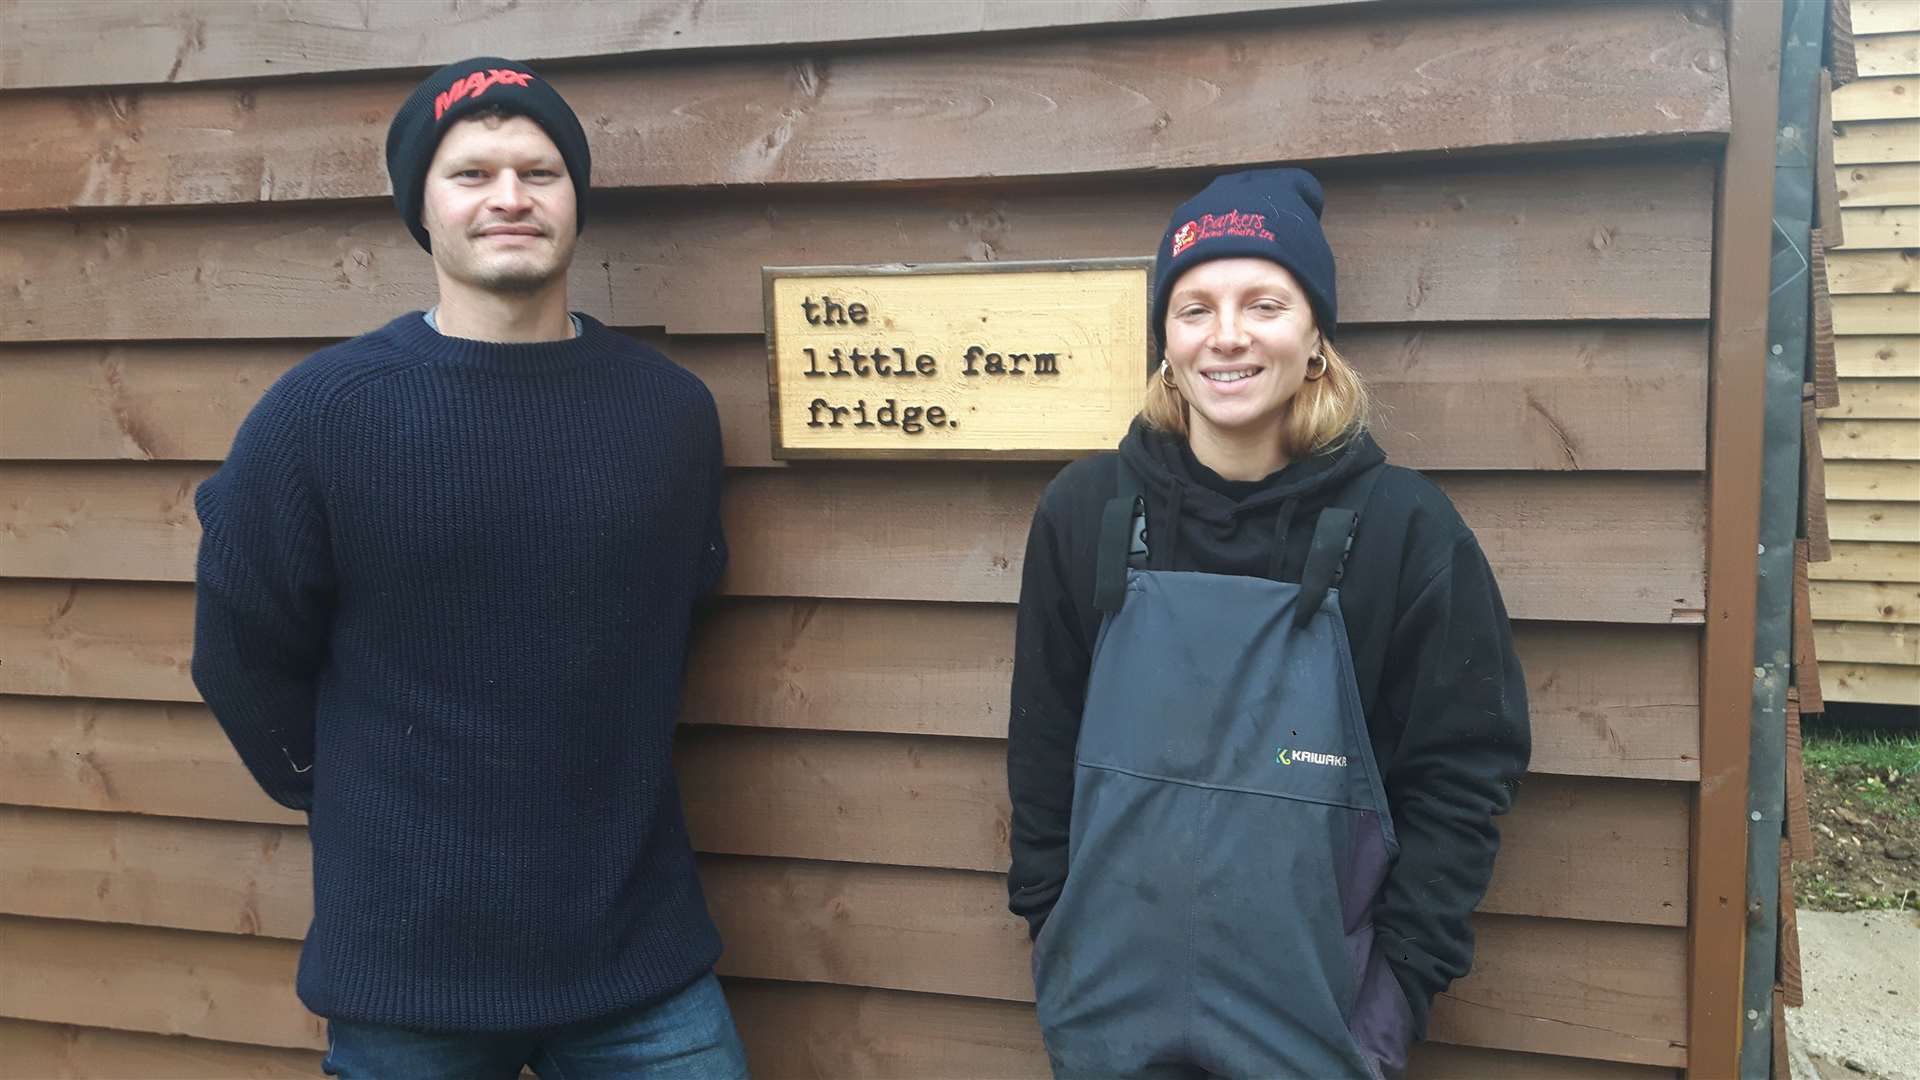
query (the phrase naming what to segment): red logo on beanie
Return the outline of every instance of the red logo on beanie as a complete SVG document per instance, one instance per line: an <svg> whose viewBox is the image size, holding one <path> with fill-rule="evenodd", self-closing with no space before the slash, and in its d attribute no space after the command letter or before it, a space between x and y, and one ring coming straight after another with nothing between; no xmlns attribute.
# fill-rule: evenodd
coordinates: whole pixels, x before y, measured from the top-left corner
<svg viewBox="0 0 1920 1080"><path fill-rule="evenodd" d="M1174 235L1172 243L1171 257L1177 257L1198 239L1197 222L1191 220L1181 226Z"/></svg>
<svg viewBox="0 0 1920 1080"><path fill-rule="evenodd" d="M1235 211L1229 211L1223 214L1205 214L1184 224L1174 235L1170 257L1176 257L1199 241L1225 237L1247 237L1273 241L1277 237L1265 226L1265 214Z"/></svg>
<svg viewBox="0 0 1920 1080"><path fill-rule="evenodd" d="M527 87L533 78L532 74L508 69L491 69L484 72L477 71L453 82L446 91L439 94L435 100L435 120L440 120L451 105L465 98L481 96L494 86L503 84L521 87Z"/></svg>

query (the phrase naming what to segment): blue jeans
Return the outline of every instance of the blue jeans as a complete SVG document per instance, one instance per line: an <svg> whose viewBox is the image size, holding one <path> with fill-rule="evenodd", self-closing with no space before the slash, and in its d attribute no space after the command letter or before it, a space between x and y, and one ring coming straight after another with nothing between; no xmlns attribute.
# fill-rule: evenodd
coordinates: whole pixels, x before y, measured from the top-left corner
<svg viewBox="0 0 1920 1080"><path fill-rule="evenodd" d="M717 978L710 972L685 989L646 1008L544 1031L485 1034L422 1033L383 1025L329 1021L329 1048L321 1066L326 1074L352 1080L512 1080L528 1065L544 1080L602 1080L635 1077L664 1080L744 1080L748 1075L745 1053Z"/></svg>

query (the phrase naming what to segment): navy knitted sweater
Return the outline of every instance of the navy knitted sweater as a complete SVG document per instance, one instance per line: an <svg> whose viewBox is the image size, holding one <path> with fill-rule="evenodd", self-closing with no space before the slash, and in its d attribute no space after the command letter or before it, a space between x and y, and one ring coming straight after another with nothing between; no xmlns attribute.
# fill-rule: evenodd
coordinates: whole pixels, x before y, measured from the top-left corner
<svg viewBox="0 0 1920 1080"><path fill-rule="evenodd" d="M716 408L703 383L656 352L585 317L581 335L559 343L495 344L441 336L416 313L306 359L273 386L245 422L223 467L197 490L202 530L193 678L247 767L275 801L310 813L315 907L296 982L301 999L321 1016L439 1031L519 1030L552 1026L642 1006L680 989L712 968L721 948L699 887L670 758L692 607L716 583L727 557L717 514L722 465Z"/></svg>

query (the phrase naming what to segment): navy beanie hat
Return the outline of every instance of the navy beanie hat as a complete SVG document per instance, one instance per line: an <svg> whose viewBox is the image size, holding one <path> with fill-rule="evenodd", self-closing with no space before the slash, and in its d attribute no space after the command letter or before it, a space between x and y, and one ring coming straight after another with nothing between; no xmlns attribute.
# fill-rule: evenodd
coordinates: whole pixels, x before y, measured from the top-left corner
<svg viewBox="0 0 1920 1080"><path fill-rule="evenodd" d="M1163 347L1170 294L1180 276L1195 265L1220 258L1258 257L1283 265L1303 287L1321 333L1331 339L1338 323L1335 260L1321 227L1320 216L1324 199L1321 185L1313 175L1298 168L1268 168L1222 175L1176 210L1159 245L1155 266L1152 330Z"/></svg>
<svg viewBox="0 0 1920 1080"><path fill-rule="evenodd" d="M441 139L452 124L473 111L496 107L511 114L526 116L541 127L558 148L576 193L577 228L584 228L592 162L586 136L573 110L555 90L523 64L495 57L478 57L447 65L426 78L406 99L391 121L386 144L386 159L396 205L410 231L423 248L431 251L430 237L421 223L425 178Z"/></svg>

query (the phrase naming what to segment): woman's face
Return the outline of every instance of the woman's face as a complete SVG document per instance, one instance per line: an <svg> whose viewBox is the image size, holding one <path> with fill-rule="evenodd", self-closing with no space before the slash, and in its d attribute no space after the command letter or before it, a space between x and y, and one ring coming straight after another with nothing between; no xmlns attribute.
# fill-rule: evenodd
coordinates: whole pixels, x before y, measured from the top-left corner
<svg viewBox="0 0 1920 1080"><path fill-rule="evenodd" d="M1287 404L1305 382L1310 356L1318 349L1320 339L1307 297L1289 270L1270 260L1249 257L1212 260L1191 268L1177 280L1171 292L1165 329L1165 356L1177 387L1191 407L1190 424L1241 437L1272 428L1277 432Z"/></svg>

